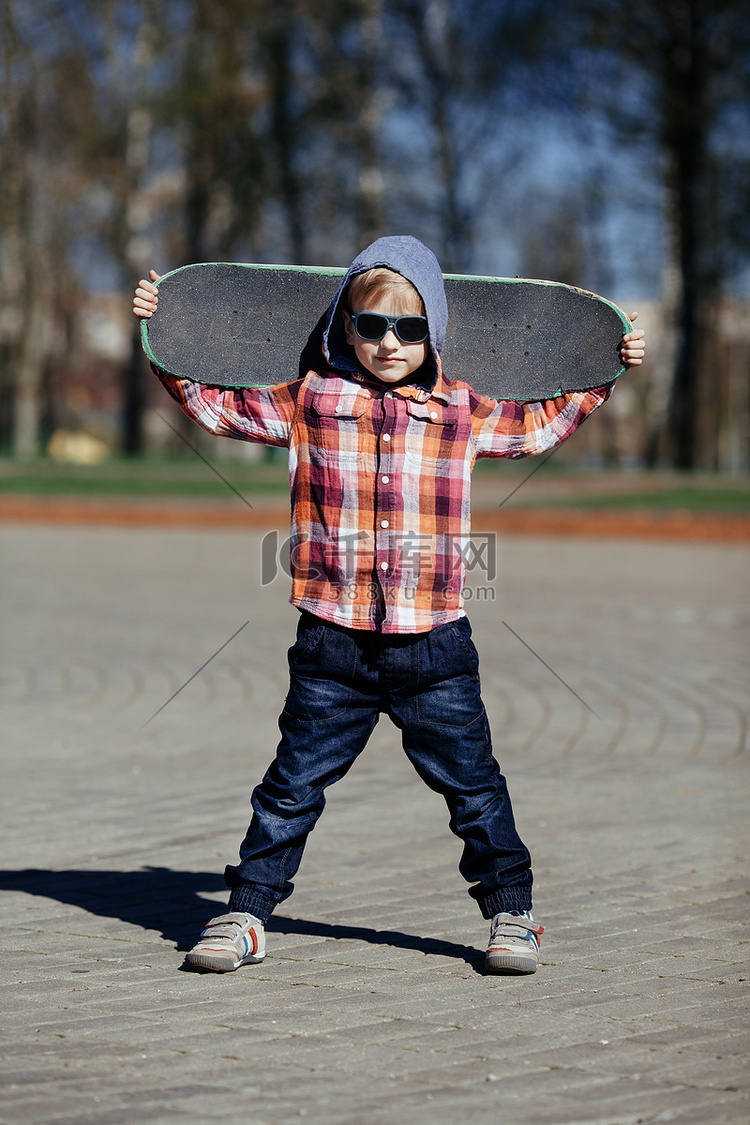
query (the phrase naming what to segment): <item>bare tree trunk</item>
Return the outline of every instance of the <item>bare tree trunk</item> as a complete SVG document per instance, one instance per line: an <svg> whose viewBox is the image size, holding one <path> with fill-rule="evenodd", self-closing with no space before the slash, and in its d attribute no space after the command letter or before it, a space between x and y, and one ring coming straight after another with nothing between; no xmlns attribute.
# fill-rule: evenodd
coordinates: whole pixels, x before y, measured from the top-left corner
<svg viewBox="0 0 750 1125"><path fill-rule="evenodd" d="M466 272L471 255L471 223L469 210L461 200L461 176L463 165L455 124L451 113L455 107L458 82L453 63L454 46L450 41L450 6L447 0L412 0L410 4L397 5L398 12L411 28L423 78L422 100L433 130L436 144L436 160L440 190L439 213L444 246L441 258L443 268L450 272Z"/></svg>
<svg viewBox="0 0 750 1125"><path fill-rule="evenodd" d="M17 376L17 386L15 399L13 451L18 458L34 458L40 451L42 402L41 392L46 356L45 342L48 310L41 287L37 284L31 287L18 359Z"/></svg>
<svg viewBox="0 0 750 1125"><path fill-rule="evenodd" d="M382 113L382 100L379 82L380 62L383 44L382 0L364 0L361 26L364 49L360 76L362 99L355 128L354 142L359 160L359 174L356 195L356 218L359 240L363 245L371 242L382 234L383 180L378 142L378 137Z"/></svg>
<svg viewBox="0 0 750 1125"><path fill-rule="evenodd" d="M674 467L683 470L694 469L696 462L698 379L697 335L702 302L706 296L700 252L705 221L704 205L708 139L707 132L707 72L703 61L702 30L696 0L681 0L671 6L672 16L670 23L671 44L665 59L663 102L663 142L669 155L671 210L681 285L678 313L678 346L668 416L668 428Z"/></svg>
<svg viewBox="0 0 750 1125"><path fill-rule="evenodd" d="M16 456L30 458L39 454L41 445L42 388L47 352L51 307L49 288L51 279L47 261L48 231L45 196L46 175L40 151L39 106L30 93L29 114L29 132L20 155L24 190L18 217L20 259L16 279L22 294L21 332L17 362L13 449Z"/></svg>
<svg viewBox="0 0 750 1125"><path fill-rule="evenodd" d="M2 8L2 107L4 131L2 161L2 174L5 197L0 218L3 233L5 302L10 311L12 339L8 348L10 370L8 382L13 399L11 414L11 436L13 452L19 457L33 457L39 452L41 431L41 392L46 355L49 273L45 262L46 215L43 195L46 183L42 159L38 76L34 58L23 47L16 33L14 5L7 2Z"/></svg>
<svg viewBox="0 0 750 1125"><path fill-rule="evenodd" d="M141 231L144 218L145 203L142 188L149 161L149 144L152 124L150 112L141 105L135 104L128 115L126 139L126 158L127 196L125 210L125 258L131 279L139 276L143 259ZM141 345L139 324L134 324L131 333L130 354L122 374L123 392L121 434L122 451L129 456L142 455L144 448L143 419L146 407L145 361ZM154 33L151 5L147 4L136 50L135 67L135 103L143 99L143 85L142 76L151 59L151 46Z"/></svg>
<svg viewBox="0 0 750 1125"><path fill-rule="evenodd" d="M294 29L294 16L286 0L277 0L272 19L272 26L267 36L272 126L272 141L275 147L279 181L280 197L288 229L292 261L297 264L307 264L307 241L302 188L295 161L298 149L298 131L290 105L294 87L294 73L292 65L292 40Z"/></svg>

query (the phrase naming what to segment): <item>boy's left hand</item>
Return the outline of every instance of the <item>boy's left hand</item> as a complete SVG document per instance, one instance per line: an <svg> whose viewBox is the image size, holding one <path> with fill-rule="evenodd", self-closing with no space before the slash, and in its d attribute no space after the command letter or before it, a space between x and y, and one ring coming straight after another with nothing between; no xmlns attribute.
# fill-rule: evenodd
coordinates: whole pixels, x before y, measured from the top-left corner
<svg viewBox="0 0 750 1125"><path fill-rule="evenodd" d="M132 311L134 317L138 320L151 317L156 310L158 303L158 290L157 286L160 276L152 268L149 272L149 279L141 279L134 293Z"/></svg>
<svg viewBox="0 0 750 1125"><path fill-rule="evenodd" d="M632 366L641 365L645 352L645 334L643 330L637 329L623 336L621 348L620 347L622 362L627 365ZM637 319L638 313L634 312L629 315L629 319L633 322Z"/></svg>

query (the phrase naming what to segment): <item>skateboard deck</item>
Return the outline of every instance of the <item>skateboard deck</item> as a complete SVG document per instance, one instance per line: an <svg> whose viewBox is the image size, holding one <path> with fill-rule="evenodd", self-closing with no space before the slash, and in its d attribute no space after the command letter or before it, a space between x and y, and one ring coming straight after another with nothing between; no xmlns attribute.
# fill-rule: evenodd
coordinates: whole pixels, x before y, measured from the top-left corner
<svg viewBox="0 0 750 1125"><path fill-rule="evenodd" d="M346 270L335 268L207 263L181 267L159 278L159 307L152 317L141 321L142 344L148 357L162 369L180 377L217 386L243 388L269 386L291 380L320 365L325 313ZM444 278L449 311L448 329L442 355L443 370L449 379L466 381L478 392L499 400L534 401L612 383L625 369L618 353L622 335L633 327L624 313L603 297L560 283L526 279L489 278L446 274Z"/></svg>

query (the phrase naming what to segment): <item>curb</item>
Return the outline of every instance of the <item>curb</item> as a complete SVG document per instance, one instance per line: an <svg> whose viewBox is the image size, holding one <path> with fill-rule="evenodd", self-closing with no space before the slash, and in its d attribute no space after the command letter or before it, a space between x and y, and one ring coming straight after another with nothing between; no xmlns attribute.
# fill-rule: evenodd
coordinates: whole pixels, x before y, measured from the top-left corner
<svg viewBox="0 0 750 1125"><path fill-rule="evenodd" d="M474 530L527 535L609 538L658 539L721 542L750 542L750 515L701 512L677 511L555 508L540 508L502 510L478 508L473 511ZM286 527L290 519L289 507L262 503L256 508L229 505L87 500L71 498L56 499L21 496L0 496L0 522L104 526L108 527L237 529Z"/></svg>

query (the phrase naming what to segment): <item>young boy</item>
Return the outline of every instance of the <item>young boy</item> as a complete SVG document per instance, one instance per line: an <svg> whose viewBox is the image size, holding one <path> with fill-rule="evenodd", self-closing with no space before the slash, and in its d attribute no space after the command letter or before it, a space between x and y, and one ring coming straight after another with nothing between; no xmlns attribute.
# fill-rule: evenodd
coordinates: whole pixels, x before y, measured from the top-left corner
<svg viewBox="0 0 750 1125"><path fill-rule="evenodd" d="M462 604L466 543L470 532L469 477L477 457L520 457L550 450L568 437L610 395L612 387L570 394L542 403L497 402L476 394L467 383L448 381L439 361L448 319L441 269L433 253L414 237L378 238L354 260L328 310L320 365L301 378L266 389L226 390L155 372L185 412L210 433L288 448L292 506L292 602L301 612L295 643L289 652L290 688L280 720L281 740L274 760L252 796L253 818L240 848L240 862L224 871L231 892L228 913L210 921L186 961L194 967L222 972L264 959L264 925L274 908L290 896L307 837L324 808L326 787L343 776L363 749L382 711L401 729L404 750L422 779L447 800L451 829L464 843L459 868L491 929L485 967L489 973L534 973L543 929L531 918L531 858L516 829L506 783L492 754L489 727L480 695L477 655ZM156 273L136 289L133 311L137 317L150 316L157 308ZM644 355L642 331L623 337L623 362L639 365Z"/></svg>

